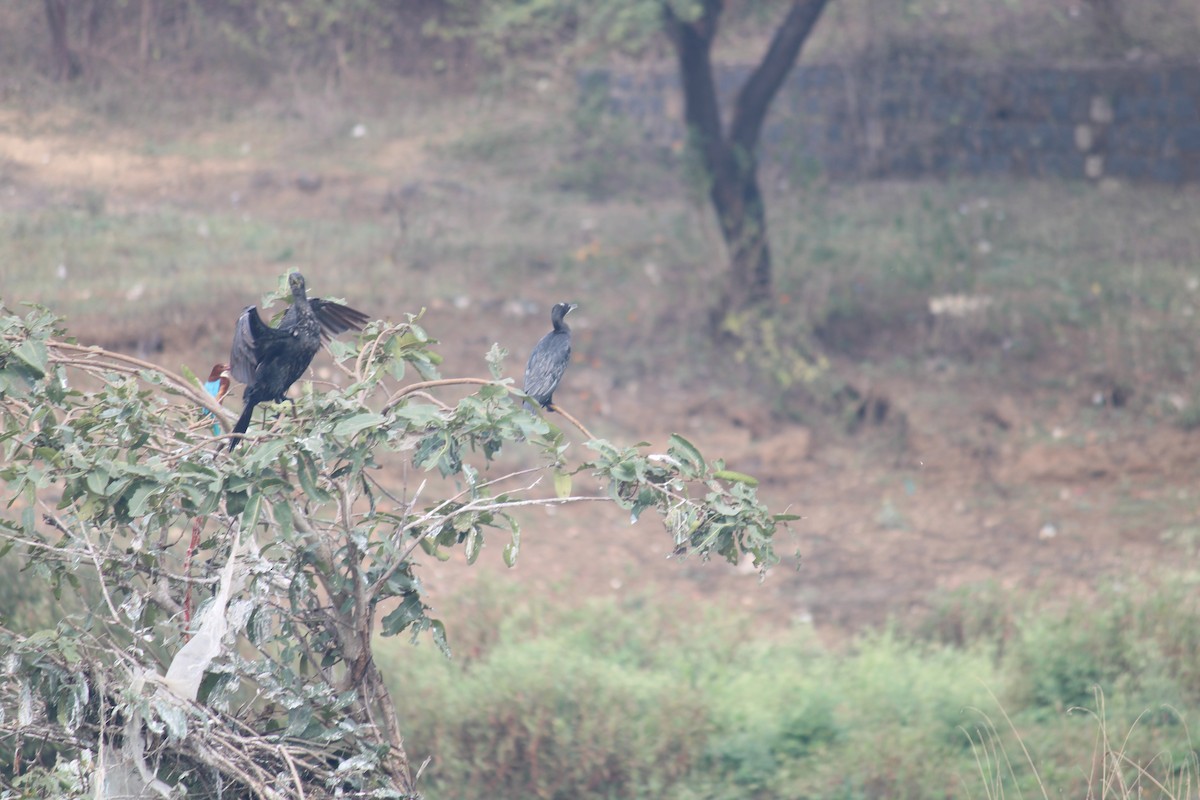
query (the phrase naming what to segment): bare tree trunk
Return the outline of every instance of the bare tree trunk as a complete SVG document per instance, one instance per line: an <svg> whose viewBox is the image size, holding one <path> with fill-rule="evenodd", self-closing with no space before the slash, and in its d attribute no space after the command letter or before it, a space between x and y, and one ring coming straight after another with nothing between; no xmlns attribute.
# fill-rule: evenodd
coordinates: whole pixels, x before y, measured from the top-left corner
<svg viewBox="0 0 1200 800"><path fill-rule="evenodd" d="M716 310L718 318L767 302L771 296L772 272L764 203L757 179L757 153L762 126L771 103L798 58L800 50L829 0L796 0L775 35L766 54L737 95L728 135L723 134L710 52L723 6L722 0L703 0L701 13L694 19L681 19L664 3L667 29L677 53L684 94L685 118L691 140L706 168L710 182L709 194L729 253L730 270L728 287Z"/></svg>
<svg viewBox="0 0 1200 800"><path fill-rule="evenodd" d="M1134 45L1134 39L1126 26L1117 0L1086 0L1093 10L1098 33L1102 47L1112 55L1121 55Z"/></svg>
<svg viewBox="0 0 1200 800"><path fill-rule="evenodd" d="M391 698L384 679L372 657L369 664L364 684L360 686L359 693L369 705L375 708L382 719L376 722L381 726L385 742L388 746L388 754L385 760L385 767L395 784L408 795L415 796L416 792L411 766L405 749L399 721L394 703Z"/></svg>
<svg viewBox="0 0 1200 800"><path fill-rule="evenodd" d="M67 30L67 20L68 0L44 0L50 31L55 80L67 80L75 78L81 73L82 69L79 59L69 48Z"/></svg>
<svg viewBox="0 0 1200 800"><path fill-rule="evenodd" d="M151 56L153 23L155 15L154 0L141 0L139 27L139 58L141 66L145 68L149 66Z"/></svg>
<svg viewBox="0 0 1200 800"><path fill-rule="evenodd" d="M86 22L83 45L86 52L98 44L99 31L104 5L104 0L88 0L85 16Z"/></svg>

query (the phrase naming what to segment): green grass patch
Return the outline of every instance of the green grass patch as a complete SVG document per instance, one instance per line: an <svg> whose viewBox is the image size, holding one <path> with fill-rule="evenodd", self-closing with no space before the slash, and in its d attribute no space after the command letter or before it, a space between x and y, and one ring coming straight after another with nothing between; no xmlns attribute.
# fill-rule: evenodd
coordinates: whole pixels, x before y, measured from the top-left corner
<svg viewBox="0 0 1200 800"><path fill-rule="evenodd" d="M381 642L382 656L415 759L433 758L423 786L429 797L814 798L972 796L1133 796L1131 787L1176 786L1195 773L1195 750L1187 732L1200 692L1191 655L1200 644L1200 611L1187 583L1177 581L1154 591L1111 592L1088 609L1020 607L986 588L960 593L939 607L940 624L865 634L840 651L824 648L807 629L771 632L732 612L698 613L660 601L599 601L577 608L553 606L486 583L463 594L446 610L456 659L448 662L433 648ZM1093 758L1121 773L1127 793L1090 768ZM942 634L952 608L969 623L955 628L950 645Z"/></svg>
<svg viewBox="0 0 1200 800"><path fill-rule="evenodd" d="M86 208L59 208L5 216L0 223L0 262L6 303L40 302L71 319L111 315L113 309L135 307L148 319L158 321L164 309L182 307L210 299L215 275L222 275L222 291L234 290L246 298L258 298L290 264L304 263L316 248L325 259L356 260L366 251L374 251L385 234L379 224L305 220L278 222L240 213L199 213L168 207L151 211L112 213Z"/></svg>

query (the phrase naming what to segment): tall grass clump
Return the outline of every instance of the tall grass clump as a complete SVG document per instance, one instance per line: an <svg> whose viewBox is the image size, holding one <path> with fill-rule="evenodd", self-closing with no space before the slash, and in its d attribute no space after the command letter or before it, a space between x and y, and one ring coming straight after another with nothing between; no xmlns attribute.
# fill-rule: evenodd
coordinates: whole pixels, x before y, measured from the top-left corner
<svg viewBox="0 0 1200 800"><path fill-rule="evenodd" d="M1097 686L1087 707L1074 707L1065 714L1035 727L1012 717L1001 707L991 711L972 709L972 721L963 729L969 739L982 796L990 800L1010 796L1050 799L1051 795L1122 800L1149 797L1177 800L1194 797L1200 782L1200 758L1187 726L1187 712L1168 704L1138 711L1135 703L1125 702L1115 708L1107 702L1104 692Z"/></svg>
<svg viewBox="0 0 1200 800"><path fill-rule="evenodd" d="M1185 580L1169 581L1151 591L1140 587L1114 587L1103 592L1099 600L1086 604L1076 602L1054 614L1029 615L1017 631L1009 659L1013 679L1008 700L1017 706L1047 713L1090 704L1096 686L1107 692L1187 705L1200 701L1200 672L1194 655L1200 645L1200 603L1193 587Z"/></svg>

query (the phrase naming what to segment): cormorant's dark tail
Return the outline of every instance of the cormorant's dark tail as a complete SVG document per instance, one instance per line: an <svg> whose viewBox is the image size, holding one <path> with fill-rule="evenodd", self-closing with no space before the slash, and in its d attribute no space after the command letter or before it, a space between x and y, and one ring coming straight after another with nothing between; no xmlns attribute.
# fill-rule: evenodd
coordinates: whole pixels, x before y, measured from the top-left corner
<svg viewBox="0 0 1200 800"><path fill-rule="evenodd" d="M552 401L548 399L544 404L535 400L531 402L529 399L523 401L523 408L531 413L537 413L540 411L552 412L557 410Z"/></svg>
<svg viewBox="0 0 1200 800"><path fill-rule="evenodd" d="M242 411L240 416L235 425L233 431L235 435L230 441L229 450L234 450L241 440L241 435L247 431L253 411L256 405L256 402L247 402Z"/></svg>

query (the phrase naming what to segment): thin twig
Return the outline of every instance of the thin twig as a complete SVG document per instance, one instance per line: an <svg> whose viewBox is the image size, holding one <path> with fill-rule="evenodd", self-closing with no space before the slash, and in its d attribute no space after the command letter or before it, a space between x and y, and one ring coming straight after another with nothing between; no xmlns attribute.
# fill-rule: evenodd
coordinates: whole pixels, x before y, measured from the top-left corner
<svg viewBox="0 0 1200 800"><path fill-rule="evenodd" d="M434 506L419 518L400 527L399 531L401 538L409 532L434 519L446 508L471 491L524 474L538 471L539 468L527 468L517 472L511 473L483 484L475 486L468 486ZM374 598L395 572L406 563L408 558L422 540L423 535L417 537L382 576L378 578L368 597ZM449 519L469 509L476 510L470 506L476 501L470 501L444 518ZM529 491L540 482L540 478L523 489L515 490L519 492ZM407 512L411 514L411 507L416 501L416 495ZM425 487L424 480L418 492Z"/></svg>
<svg viewBox="0 0 1200 800"><path fill-rule="evenodd" d="M407 396L418 393L428 396L424 393L425 389L456 385L491 385L500 386L510 393L521 397L525 397L524 393L505 383L492 379L468 378L453 378L427 381L411 384L395 392L386 403L382 413L386 413L390 410L402 399ZM555 402L551 409L559 413L576 427L590 440L597 439L581 422Z"/></svg>
<svg viewBox="0 0 1200 800"><path fill-rule="evenodd" d="M578 502L611 502L611 498L604 496L571 496L563 498L548 498L517 501L507 501L502 503L474 505L474 501L457 509L445 517L449 519L470 511L485 510L536 505L541 506L563 505ZM424 536L419 536L401 555L397 563L391 567L388 574L394 573L407 559L419 544ZM406 530L412 529L408 526Z"/></svg>
<svg viewBox="0 0 1200 800"><path fill-rule="evenodd" d="M428 401L438 406L444 411L453 411L453 406L450 405L436 398L431 394L425 391L418 391L411 394L412 397L417 397Z"/></svg>
<svg viewBox="0 0 1200 800"><path fill-rule="evenodd" d="M44 518L66 535L83 541L87 552L93 562L98 578L98 584L112 617L113 622L120 624L120 618L111 598L104 577L105 573L99 557L86 533L83 529L87 524L80 519L81 533L76 537L55 515L47 513Z"/></svg>
<svg viewBox="0 0 1200 800"><path fill-rule="evenodd" d="M134 374L144 371L158 374L189 400L210 410L227 424L235 417L201 387L162 367L134 357L104 349L97 346L84 346L53 340L47 343L52 361L92 371L99 367ZM115 363L105 363L90 359L78 359L62 356L57 351L78 353Z"/></svg>
<svg viewBox="0 0 1200 800"><path fill-rule="evenodd" d="M454 378L425 381L411 384L395 392L389 399L385 405L382 413L386 414L403 398L416 392L431 388L459 385L498 385L508 390L512 390L508 386L495 380L475 378Z"/></svg>
<svg viewBox="0 0 1200 800"><path fill-rule="evenodd" d="M281 745L277 745L278 751L286 763L290 771L298 794L299 800L305 800L305 795L302 782L295 764L285 746Z"/></svg>
<svg viewBox="0 0 1200 800"><path fill-rule="evenodd" d="M560 414L579 429L589 440L594 440L597 438L577 419L560 406L557 402L552 405L552 410Z"/></svg>

